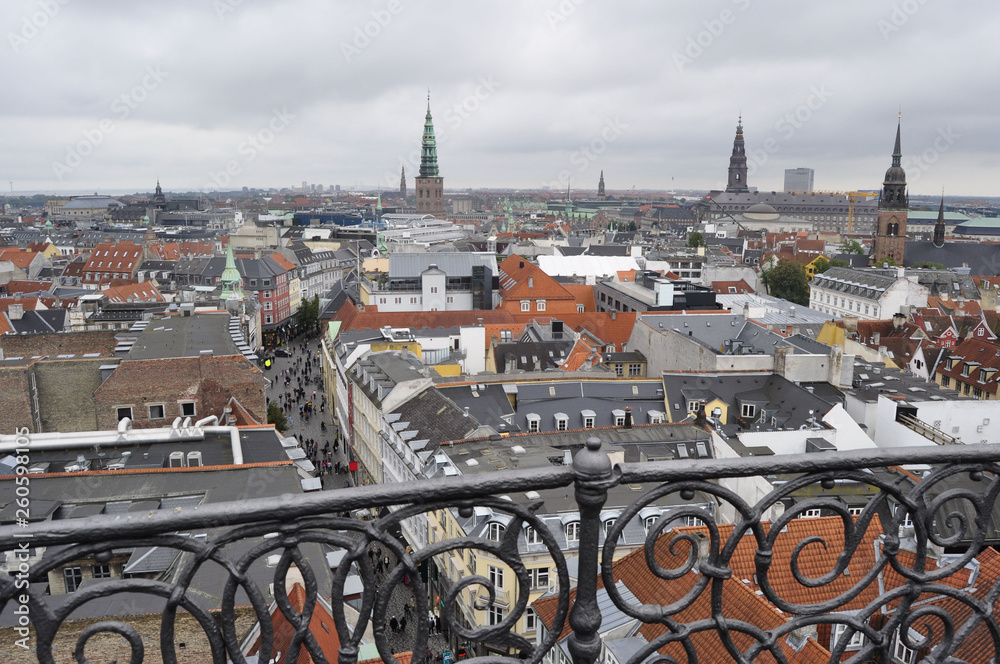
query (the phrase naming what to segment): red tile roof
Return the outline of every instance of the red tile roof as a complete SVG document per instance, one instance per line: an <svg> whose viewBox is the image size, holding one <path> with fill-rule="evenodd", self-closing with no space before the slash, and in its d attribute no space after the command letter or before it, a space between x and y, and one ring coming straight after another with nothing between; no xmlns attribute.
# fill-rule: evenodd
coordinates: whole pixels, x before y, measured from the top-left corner
<svg viewBox="0 0 1000 664"><path fill-rule="evenodd" d="M975 339L969 339L961 342L948 351L948 356L937 366L937 373L951 377L957 381L971 384L994 395L998 394L998 385L1000 385L1000 345ZM952 363L952 368L948 368L948 363ZM962 375L967 369L967 375Z"/></svg>
<svg viewBox="0 0 1000 664"><path fill-rule="evenodd" d="M28 269L31 263L39 254L35 252L15 247L0 247L0 262L9 261L13 263L15 267L22 269Z"/></svg>
<svg viewBox="0 0 1000 664"><path fill-rule="evenodd" d="M594 287L590 285L580 284L563 284L563 288L569 292L574 298L577 304L584 304L584 313L596 312L596 307L594 291Z"/></svg>
<svg viewBox="0 0 1000 664"><path fill-rule="evenodd" d="M308 628L327 662L338 662L340 643L335 622L325 602L316 600ZM293 664L288 658L290 645L296 630L276 604L271 610L273 637L270 663L275 664ZM296 614L302 614L305 607L306 593L300 582L295 582L287 592L288 600ZM314 660L309 654L308 650L303 644L300 648L294 664L313 664ZM261 648L260 635L246 654L257 655Z"/></svg>
<svg viewBox="0 0 1000 664"><path fill-rule="evenodd" d="M734 293L738 294L755 293L754 289L743 279L736 281L714 281L712 284L713 291L717 294L729 294Z"/></svg>
<svg viewBox="0 0 1000 664"><path fill-rule="evenodd" d="M546 317L535 314L514 314L517 320L527 322L531 320L543 321L560 320L576 332L587 331L596 337L605 344L614 344L617 351L621 349L623 344L627 344L636 320L636 312L617 312L613 314L608 312L594 312L592 313L553 315Z"/></svg>
<svg viewBox="0 0 1000 664"><path fill-rule="evenodd" d="M162 302L166 301L158 289L148 282L109 287L102 290L101 293L107 296L110 302L118 303L133 302Z"/></svg>
<svg viewBox="0 0 1000 664"><path fill-rule="evenodd" d="M526 259L513 254L498 265L500 272L500 289L502 297L506 300L536 299L553 300L565 299L574 300L574 296L561 285L539 268Z"/></svg>

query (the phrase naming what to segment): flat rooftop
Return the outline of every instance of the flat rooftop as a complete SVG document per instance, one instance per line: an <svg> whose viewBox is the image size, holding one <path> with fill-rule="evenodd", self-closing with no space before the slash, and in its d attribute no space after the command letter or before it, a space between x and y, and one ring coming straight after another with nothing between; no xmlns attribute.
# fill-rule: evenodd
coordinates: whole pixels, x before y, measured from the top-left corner
<svg viewBox="0 0 1000 664"><path fill-rule="evenodd" d="M210 351L215 355L240 355L241 351L237 347L229 331L229 314L206 314L200 313L189 316L177 314L165 316L154 316L138 337L127 355L127 359L155 359L198 356L204 351Z"/></svg>

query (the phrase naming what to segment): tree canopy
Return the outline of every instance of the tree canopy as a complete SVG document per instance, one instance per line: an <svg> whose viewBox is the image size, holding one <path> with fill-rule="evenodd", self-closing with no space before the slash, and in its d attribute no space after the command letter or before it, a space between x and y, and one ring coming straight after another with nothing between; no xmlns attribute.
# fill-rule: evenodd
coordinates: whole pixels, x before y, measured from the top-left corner
<svg viewBox="0 0 1000 664"><path fill-rule="evenodd" d="M781 259L775 267L763 270L761 274L761 279L767 288L770 295L804 306L809 306L809 295L808 276L804 266L796 262L785 259Z"/></svg>
<svg viewBox="0 0 1000 664"><path fill-rule="evenodd" d="M831 261L820 255L815 261L813 265L815 274L820 274L826 272L832 265Z"/></svg>
<svg viewBox="0 0 1000 664"><path fill-rule="evenodd" d="M687 241L687 246L691 248L696 248L700 247L705 246L705 242L702 233L695 231L689 237Z"/></svg>
<svg viewBox="0 0 1000 664"><path fill-rule="evenodd" d="M268 403L267 412L267 424L274 424L276 429L280 432L285 432L288 428L288 423L287 418L280 406L277 402L273 401Z"/></svg>
<svg viewBox="0 0 1000 664"><path fill-rule="evenodd" d="M864 253L864 248L860 243L852 239L848 239L843 243L842 248L843 253L848 254L855 254L860 255Z"/></svg>

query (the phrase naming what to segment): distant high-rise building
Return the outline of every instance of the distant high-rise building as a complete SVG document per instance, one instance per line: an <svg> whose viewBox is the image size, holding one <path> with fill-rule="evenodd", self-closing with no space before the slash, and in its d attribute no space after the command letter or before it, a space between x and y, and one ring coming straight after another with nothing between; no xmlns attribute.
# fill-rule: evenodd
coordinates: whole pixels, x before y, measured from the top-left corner
<svg viewBox="0 0 1000 664"><path fill-rule="evenodd" d="M307 181L302 181L302 185L301 189L304 191L308 191L308 185Z"/></svg>
<svg viewBox="0 0 1000 664"><path fill-rule="evenodd" d="M794 192L801 192L812 193L814 185L814 170L809 168L785 169L784 180L784 191L789 193Z"/></svg>
<svg viewBox="0 0 1000 664"><path fill-rule="evenodd" d="M732 193L744 193L749 191L747 180L748 167L745 151L745 146L741 115L738 122L734 144L730 162L728 181L726 191Z"/></svg>
<svg viewBox="0 0 1000 664"><path fill-rule="evenodd" d="M421 162L418 176L415 180L417 212L423 214L431 214L438 218L445 218L443 191L443 178L439 174L436 150L436 141L428 93L427 109L422 140Z"/></svg>
<svg viewBox="0 0 1000 664"><path fill-rule="evenodd" d="M405 200L407 192L406 178L405 173L405 165L401 165L401 173L399 193L401 198Z"/></svg>
<svg viewBox="0 0 1000 664"><path fill-rule="evenodd" d="M886 172L878 204L877 225L871 256L876 266L890 257L899 265L903 265L906 237L906 227L908 211L908 199L905 172L901 165L901 127L898 123L891 165Z"/></svg>
<svg viewBox="0 0 1000 664"><path fill-rule="evenodd" d="M598 188L597 196L598 200L606 200L605 187L605 182L604 180L603 169L600 174L600 178Z"/></svg>

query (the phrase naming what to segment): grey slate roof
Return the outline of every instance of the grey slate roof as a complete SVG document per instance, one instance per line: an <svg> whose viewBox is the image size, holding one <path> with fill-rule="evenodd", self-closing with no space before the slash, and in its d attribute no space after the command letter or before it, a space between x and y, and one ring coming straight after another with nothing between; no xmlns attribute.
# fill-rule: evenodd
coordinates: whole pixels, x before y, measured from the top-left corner
<svg viewBox="0 0 1000 664"><path fill-rule="evenodd" d="M482 265L488 267L494 275L498 272L497 267L496 256L492 254L465 252L421 252L419 253L392 253L389 257L389 277L393 279L406 278L417 278L433 264L439 269L446 273L449 278L471 277L473 266Z"/></svg>

